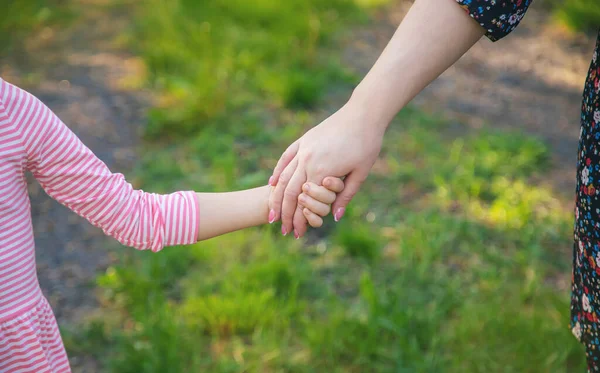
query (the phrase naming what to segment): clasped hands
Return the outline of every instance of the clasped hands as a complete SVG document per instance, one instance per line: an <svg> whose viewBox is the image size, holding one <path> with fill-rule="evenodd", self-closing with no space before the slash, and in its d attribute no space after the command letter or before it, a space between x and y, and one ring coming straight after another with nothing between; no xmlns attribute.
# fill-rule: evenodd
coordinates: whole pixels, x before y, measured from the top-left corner
<svg viewBox="0 0 600 373"><path fill-rule="evenodd" d="M334 221L339 221L343 216L347 206L364 182L380 152L385 127L372 125L367 113L345 104L341 109L313 128L288 147L279 160L269 180L269 185L274 187L269 200L269 223L281 220L281 231L284 236L293 232L295 238L301 238L306 232L308 223L313 227L320 227L323 222L322 217L333 211ZM320 186L330 191L332 195L316 199L310 196L310 192ZM331 205L323 202L331 202Z"/></svg>

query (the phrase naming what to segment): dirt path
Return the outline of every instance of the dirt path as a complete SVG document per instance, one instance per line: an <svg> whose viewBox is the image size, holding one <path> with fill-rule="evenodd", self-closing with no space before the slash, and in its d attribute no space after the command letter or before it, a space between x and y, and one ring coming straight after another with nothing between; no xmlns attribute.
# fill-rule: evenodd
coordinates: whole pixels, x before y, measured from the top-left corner
<svg viewBox="0 0 600 373"><path fill-rule="evenodd" d="M573 198L575 167L579 126L581 94L593 50L595 39L590 36L570 36L553 25L545 11L535 2L519 28L506 38L496 43L483 39L457 63L432 84L412 102L427 111L440 112L451 120L477 127L483 126L510 129L518 129L540 137L550 146L553 156L553 169L547 180L548 185L570 202ZM357 32L348 40L354 40L345 52L345 63L354 67L363 75L369 69L388 41L411 4L405 1L382 13L372 25Z"/></svg>
<svg viewBox="0 0 600 373"><path fill-rule="evenodd" d="M144 122L144 110L149 104L148 95L140 91L128 91L121 88L123 78L136 76L140 65L132 56L115 48L113 41L125 25L122 17L102 6L100 1L79 1L77 22L67 27L57 27L58 32L47 29L31 40L21 52L0 61L0 73L4 79L27 89L38 97L56 113L80 138L87 146L115 172L131 175L139 129ZM47 196L33 178L28 177L36 245L36 255L39 281L54 310L60 326L67 328L84 320L96 307L93 285L96 277L111 263L111 250L120 248L114 241L105 237L102 232ZM70 356L74 371L95 371L89 364L76 356Z"/></svg>

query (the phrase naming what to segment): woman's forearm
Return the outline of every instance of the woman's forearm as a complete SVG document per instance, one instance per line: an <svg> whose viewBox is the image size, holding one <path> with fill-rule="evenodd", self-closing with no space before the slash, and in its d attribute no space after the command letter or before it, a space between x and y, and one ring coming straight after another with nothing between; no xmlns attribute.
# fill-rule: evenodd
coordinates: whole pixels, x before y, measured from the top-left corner
<svg viewBox="0 0 600 373"><path fill-rule="evenodd" d="M348 105L360 111L367 111L365 117L369 117L369 125L384 130L396 114L422 90L455 62L481 38L485 30L476 22L453 0L416 0L378 60L360 84L355 89Z"/></svg>
<svg viewBox="0 0 600 373"><path fill-rule="evenodd" d="M268 200L270 191L270 187L266 186L253 189L226 193L197 193L200 210L198 240L203 240L237 230L267 223L268 219Z"/></svg>

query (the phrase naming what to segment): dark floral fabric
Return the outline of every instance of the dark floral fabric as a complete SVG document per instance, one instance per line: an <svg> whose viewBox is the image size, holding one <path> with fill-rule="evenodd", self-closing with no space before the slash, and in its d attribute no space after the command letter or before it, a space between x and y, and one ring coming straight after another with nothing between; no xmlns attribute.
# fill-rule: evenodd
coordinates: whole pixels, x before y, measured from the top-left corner
<svg viewBox="0 0 600 373"><path fill-rule="evenodd" d="M581 116L581 125L577 167L577 177L574 234L571 309L570 327L575 337L585 346L588 364L588 372L600 372L600 198L600 56L600 29L584 89ZM456 0L486 31L486 36L493 41L499 40L515 29L524 16L532 0Z"/></svg>
<svg viewBox="0 0 600 373"><path fill-rule="evenodd" d="M600 32L585 85L582 105L580 137L578 154L574 238L575 239L573 265L571 309L571 326L574 334L586 347L588 358L589 372L600 372L600 264L600 87L599 83L600 71L600 64L598 60L598 54L600 50Z"/></svg>
<svg viewBox="0 0 600 373"><path fill-rule="evenodd" d="M508 34L516 28L524 16L532 0L456 0L468 13L474 19L486 30L486 35L490 40L495 41L499 40Z"/></svg>

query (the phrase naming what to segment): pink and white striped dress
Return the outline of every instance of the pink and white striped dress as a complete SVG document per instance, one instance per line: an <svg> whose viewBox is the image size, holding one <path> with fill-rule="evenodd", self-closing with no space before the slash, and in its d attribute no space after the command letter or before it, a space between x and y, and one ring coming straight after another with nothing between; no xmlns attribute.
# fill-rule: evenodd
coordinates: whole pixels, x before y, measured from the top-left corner
<svg viewBox="0 0 600 373"><path fill-rule="evenodd" d="M122 175L113 173L43 104L30 94L0 79L0 373L47 373L70 372L69 364L53 313L39 286L36 271L34 239L30 211L30 205L24 173L27 169L34 175L48 194L123 244L137 248L158 251L166 246L197 242L199 214L198 201L195 192L179 192L168 195L149 194L132 188Z"/></svg>

